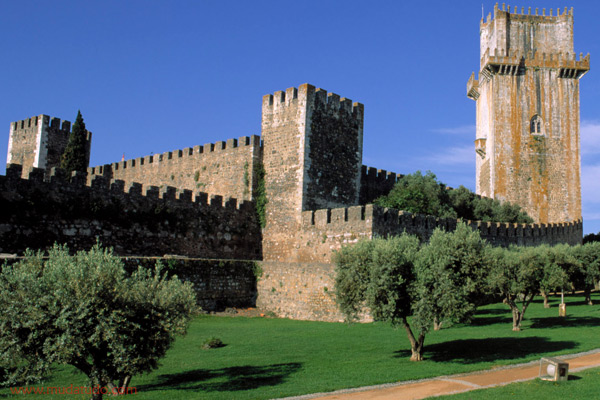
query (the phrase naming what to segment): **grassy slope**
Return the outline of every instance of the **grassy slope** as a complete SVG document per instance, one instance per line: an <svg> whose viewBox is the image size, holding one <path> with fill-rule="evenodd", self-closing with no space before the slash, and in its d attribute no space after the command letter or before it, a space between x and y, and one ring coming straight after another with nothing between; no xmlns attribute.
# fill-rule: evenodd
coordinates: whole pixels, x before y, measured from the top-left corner
<svg viewBox="0 0 600 400"><path fill-rule="evenodd" d="M132 383L140 392L135 399L187 399L191 398L214 399L263 399L420 378L464 372L538 359L542 354L555 355L579 352L599 347L600 323L600 306L585 306L581 297L567 297L567 318L558 318L557 299L552 299L552 309L543 309L540 298L527 311L523 332L512 332L510 314L506 306L499 304L482 307L471 325L458 325L431 333L426 337L425 362L411 363L408 343L404 329L395 330L384 324L343 324L255 318L201 317L194 320L186 337L177 340L158 370L148 375L134 377ZM86 385L86 379L69 367L59 367L43 386ZM228 346L209 350L201 350L202 340L213 336L219 337ZM27 399L52 399L49 395L28 395ZM57 399L87 397L58 395ZM0 391L1 398L10 393L7 389ZM594 301L600 301L597 293Z"/></svg>

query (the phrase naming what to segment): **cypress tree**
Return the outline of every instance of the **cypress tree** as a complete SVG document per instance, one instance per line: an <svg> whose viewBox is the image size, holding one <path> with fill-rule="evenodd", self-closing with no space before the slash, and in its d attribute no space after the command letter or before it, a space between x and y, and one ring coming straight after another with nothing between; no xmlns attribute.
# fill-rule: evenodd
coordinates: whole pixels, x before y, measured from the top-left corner
<svg viewBox="0 0 600 400"><path fill-rule="evenodd" d="M85 124L80 111L79 110L77 116L72 128L67 145L61 159L61 168L70 173L73 171L84 171L88 168L87 151L87 145Z"/></svg>

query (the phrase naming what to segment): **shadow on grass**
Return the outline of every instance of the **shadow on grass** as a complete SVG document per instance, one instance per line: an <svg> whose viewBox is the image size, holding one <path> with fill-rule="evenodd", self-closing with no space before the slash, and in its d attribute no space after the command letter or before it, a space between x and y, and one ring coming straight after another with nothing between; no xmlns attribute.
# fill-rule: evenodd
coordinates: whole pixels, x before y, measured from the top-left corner
<svg viewBox="0 0 600 400"><path fill-rule="evenodd" d="M158 383L136 386L139 391L175 389L204 391L208 392L219 391L236 391L253 389L265 386L274 386L283 383L287 377L301 369L302 363L287 363L285 364L277 364L265 366L243 366L209 370L203 369L199 369L172 374L159 375L156 379Z"/></svg>
<svg viewBox="0 0 600 400"><path fill-rule="evenodd" d="M518 359L531 355L557 351L575 348L578 343L573 341L550 341L544 337L535 337L513 338L510 337L506 338L497 338L475 339L456 340L435 344L429 346L425 345L424 352L424 359L439 362L445 362L449 361L467 364L504 360ZM396 352L394 357L401 358L410 357L410 350L401 350Z"/></svg>
<svg viewBox="0 0 600 400"><path fill-rule="evenodd" d="M497 307L499 308L483 309L478 309L475 314L476 316L487 315L504 315L510 313L510 309L507 307Z"/></svg>
<svg viewBox="0 0 600 400"><path fill-rule="evenodd" d="M480 316L472 319L467 325L472 326L483 326L497 324L512 324L512 316L505 312L505 316L483 317Z"/></svg>
<svg viewBox="0 0 600 400"><path fill-rule="evenodd" d="M554 317L532 318L531 328L544 328L567 327L595 327L600 326L600 318L596 317L576 316L575 317L569 316L564 317Z"/></svg>

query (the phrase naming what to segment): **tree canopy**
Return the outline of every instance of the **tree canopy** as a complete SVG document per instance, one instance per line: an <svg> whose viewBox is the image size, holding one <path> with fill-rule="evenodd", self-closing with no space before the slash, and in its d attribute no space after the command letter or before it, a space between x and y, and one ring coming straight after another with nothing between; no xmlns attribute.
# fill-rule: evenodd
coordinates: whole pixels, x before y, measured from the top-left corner
<svg viewBox="0 0 600 400"><path fill-rule="evenodd" d="M61 159L61 168L70 173L73 171L85 171L87 168L89 163L87 147L88 148L86 129L84 121L80 111L79 110L70 134L67 145Z"/></svg>
<svg viewBox="0 0 600 400"><path fill-rule="evenodd" d="M108 250L97 245L88 252L80 252L70 257L67 247L55 246L47 258L28 252L25 259L13 265L4 265L0 277L0 301L3 311L0 315L0 364L5 370L5 384L37 381L47 372L52 363L70 364L88 376L92 387L106 387L113 391L118 387L126 386L131 376L155 369L177 334L184 334L189 320L196 307L195 294L190 283L183 283L176 277L168 279L158 263L154 270L139 269L132 274L126 273L122 262ZM93 394L95 399L102 399L102 392Z"/></svg>
<svg viewBox="0 0 600 400"><path fill-rule="evenodd" d="M449 188L443 183L429 170L424 176L419 170L412 174L402 176L388 195L377 198L374 202L381 206L422 214L432 215L444 218L461 218L465 220L478 220L489 222L532 223L533 219L517 205L479 196L462 186L456 189Z"/></svg>

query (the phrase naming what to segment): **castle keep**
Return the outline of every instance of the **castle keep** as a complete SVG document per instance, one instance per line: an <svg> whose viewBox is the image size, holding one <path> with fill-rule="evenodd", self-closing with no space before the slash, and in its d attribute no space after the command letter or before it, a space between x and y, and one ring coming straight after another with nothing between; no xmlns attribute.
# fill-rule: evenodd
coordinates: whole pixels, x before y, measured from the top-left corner
<svg viewBox="0 0 600 400"><path fill-rule="evenodd" d="M427 240L435 228L454 229L458 221L408 213L372 205L374 199L390 192L400 175L362 165L364 105L307 84L263 96L261 136L246 136L89 168L66 176L58 167L70 124L44 115L12 123L6 176L0 176L0 253L22 253L27 247L45 249L55 242L66 243L73 249L88 249L97 239L123 256L162 256L166 253L195 258L260 261L261 274L253 292L248 288L248 270L242 286L237 276L244 267L232 267L230 276L218 267L201 276L202 285L231 303L230 292L247 299L254 298L257 305L285 317L336 321L342 319L332 295L336 268L331 264L333 251L359 240L400 234L405 231ZM578 78L589 69L589 57L576 61L572 53L572 12L554 16L518 15L496 9L494 18L482 23L482 57L479 81L472 75L468 85L469 96L477 101L477 191L482 195L512 201L522 205L540 223L522 224L466 222L489 242L497 246L580 243L582 236L579 160ZM264 228L255 210L257 188L265 186Z"/></svg>
<svg viewBox="0 0 600 400"><path fill-rule="evenodd" d="M476 150L476 185L478 194L521 205L537 223L571 222L581 220L579 109L579 80L589 69L589 55L576 57L573 45L573 10L553 11L532 14L531 9L518 11L517 7L499 10L496 4L493 19L490 14L480 25L480 47L481 55L479 79L471 75L467 87L468 97L476 101L477 127L475 144Z"/></svg>

